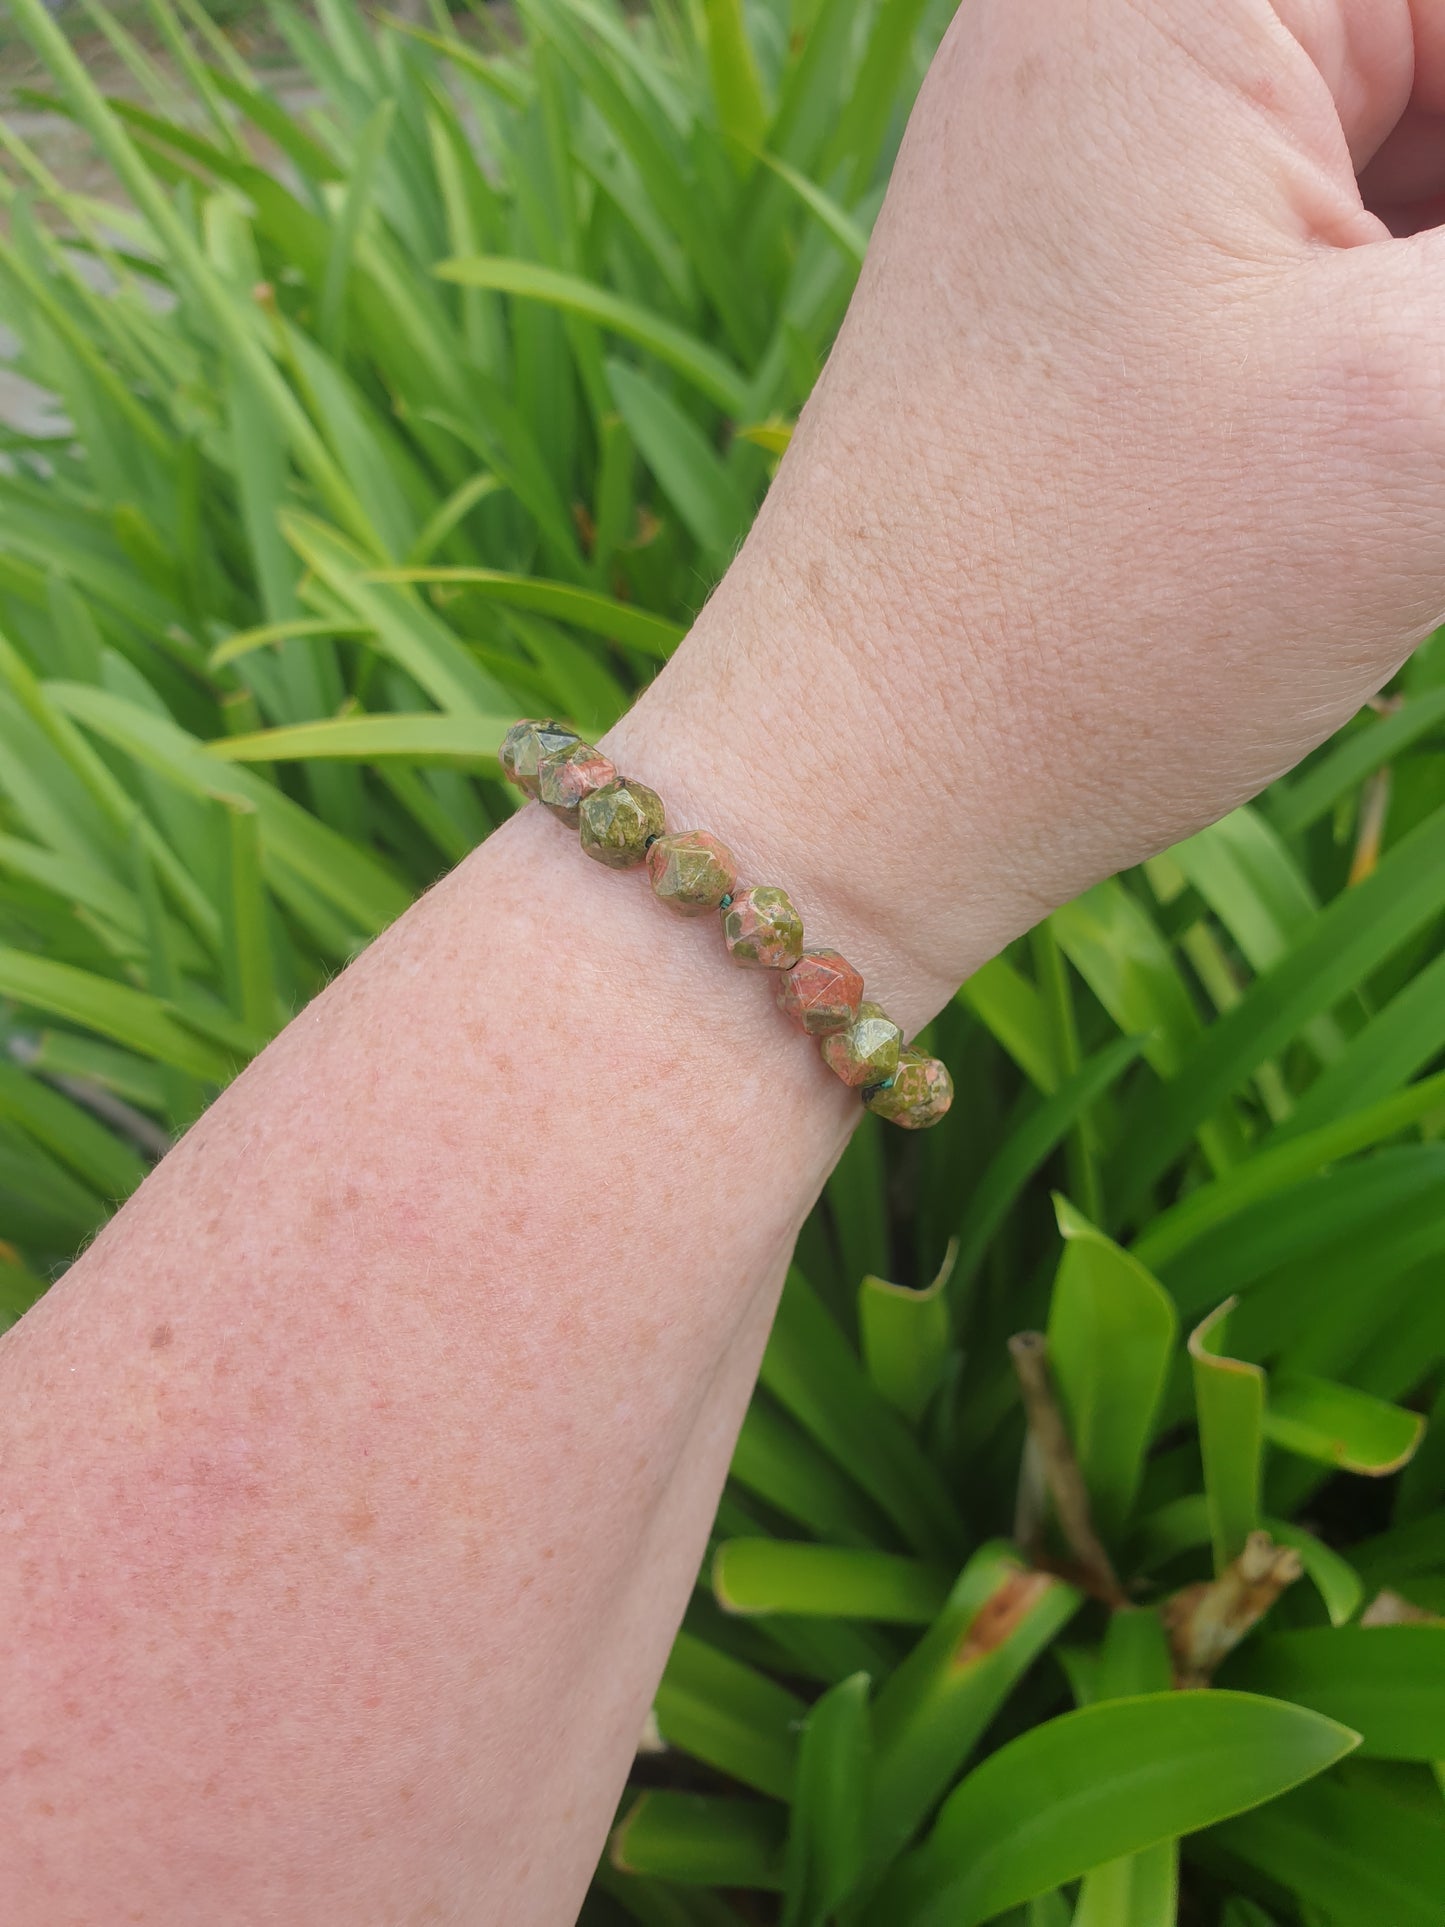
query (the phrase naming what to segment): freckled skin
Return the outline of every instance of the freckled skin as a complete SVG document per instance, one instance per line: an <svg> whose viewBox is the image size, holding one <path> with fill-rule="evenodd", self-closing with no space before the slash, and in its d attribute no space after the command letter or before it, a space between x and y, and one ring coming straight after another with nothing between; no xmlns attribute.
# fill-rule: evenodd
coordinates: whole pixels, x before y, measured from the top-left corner
<svg viewBox="0 0 1445 1927"><path fill-rule="evenodd" d="M33 1810L15 1880L28 1899L16 1927L113 1918L109 1895L126 1892L158 1922L402 1925L431 1893L446 1923L554 1921L575 1914L692 1577L805 1194L822 1182L855 1108L729 962L724 946L660 924L650 892L589 864L555 820L526 811L376 944L216 1105L54 1291L0 1345L6 1483L0 1495L0 1604L28 1657L0 1683L0 1776L24 1751ZM729 1193L694 1187L695 1144L718 1129L731 1144ZM548 1090L606 1094L595 1112L547 1101ZM521 1835L546 1842L526 1880L513 1855ZM113 1319L132 1333L128 1351L95 1342ZM638 1652L640 1662L598 1668L598 1650ZM751 1198L747 1226L735 1226L734 1184Z"/></svg>

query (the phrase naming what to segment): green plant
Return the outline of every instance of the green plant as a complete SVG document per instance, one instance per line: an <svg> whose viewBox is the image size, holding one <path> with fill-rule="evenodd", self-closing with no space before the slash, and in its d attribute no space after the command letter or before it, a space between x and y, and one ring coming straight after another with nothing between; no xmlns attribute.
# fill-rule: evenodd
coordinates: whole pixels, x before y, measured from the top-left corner
<svg viewBox="0 0 1445 1927"><path fill-rule="evenodd" d="M969 983L935 1028L964 1095L937 1132L899 1143L865 1122L803 1236L701 1580L656 1702L665 1753L646 1755L588 1909L595 1920L1142 1927L1438 1927L1445 1884L1445 1513L1445 1314L1438 1289L1445 1040L1445 655L1422 649L1388 698L1259 804L1066 908ZM270 10L319 101L301 113L269 96L196 4L153 0L160 54L117 32L144 101L103 101L37 0L13 5L50 72L54 106L89 129L121 192L104 202L64 182L9 128L0 281L26 373L57 396L65 421L4 432L0 514L0 1305L16 1317L206 1101L316 987L509 809L494 751L515 714L545 708L600 728L667 654L745 528L845 304L905 110L944 9L916 0L661 0L637 17L603 0L521 0L515 33L369 27L347 0Z"/></svg>

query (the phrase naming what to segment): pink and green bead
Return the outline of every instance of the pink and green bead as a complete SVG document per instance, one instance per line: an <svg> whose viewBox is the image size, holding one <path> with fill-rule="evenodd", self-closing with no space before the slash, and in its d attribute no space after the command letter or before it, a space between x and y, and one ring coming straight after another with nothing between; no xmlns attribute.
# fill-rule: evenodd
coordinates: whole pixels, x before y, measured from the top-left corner
<svg viewBox="0 0 1445 1927"><path fill-rule="evenodd" d="M835 950L806 951L781 977L776 1003L792 1021L808 1034L819 1037L846 1030L858 1015L864 986L862 976Z"/></svg>
<svg viewBox="0 0 1445 1927"><path fill-rule="evenodd" d="M897 1069L886 1081L863 1090L863 1103L875 1115L904 1129L925 1129L940 1121L952 1105L953 1091L951 1076L942 1061L910 1046L900 1051Z"/></svg>
<svg viewBox="0 0 1445 1927"><path fill-rule="evenodd" d="M537 798L540 765L547 757L566 751L580 742L576 733L552 720L531 720L517 723L506 734L499 749L498 758L503 774L529 797Z"/></svg>
<svg viewBox="0 0 1445 1927"><path fill-rule="evenodd" d="M566 748L544 755L538 763L536 795L544 807L574 828L579 826L581 805L590 796L617 783L618 773L612 762L599 749L579 740Z"/></svg>
<svg viewBox="0 0 1445 1927"><path fill-rule="evenodd" d="M650 846L666 832L664 804L655 792L646 786L631 780L618 780L592 792L579 804L578 819L581 847L588 856L607 867L622 870L644 863Z"/></svg>
<svg viewBox="0 0 1445 1927"><path fill-rule="evenodd" d="M738 887L736 863L724 843L706 831L668 832L663 802L648 786L621 778L609 758L555 720L531 720L513 726L499 748L499 767L512 782L578 831L583 851L608 868L625 869L646 863L655 895L677 913L691 918L718 910L729 955L743 967L778 972L777 1005L807 1034L818 1038L824 1060L873 1113L908 1130L924 1129L942 1119L952 1103L952 1081L943 1062L903 1043L901 1031L878 1005L864 1000L862 976L835 950L805 951L802 921L785 891L769 884Z"/></svg>
<svg viewBox="0 0 1445 1927"><path fill-rule="evenodd" d="M820 1045L821 1055L838 1077L853 1089L882 1085L897 1071L903 1039L901 1030L876 1003L864 1001L859 1004L857 1015L847 1028L824 1037Z"/></svg>
<svg viewBox="0 0 1445 1927"><path fill-rule="evenodd" d="M751 886L722 901L722 926L725 943L733 960L746 968L790 971L803 956L803 922L786 892L777 886Z"/></svg>
<svg viewBox="0 0 1445 1927"><path fill-rule="evenodd" d="M737 878L737 866L731 854L718 838L705 831L685 831L659 835L647 848L647 862L655 896L680 915L694 917L718 910L727 898L730 905Z"/></svg>

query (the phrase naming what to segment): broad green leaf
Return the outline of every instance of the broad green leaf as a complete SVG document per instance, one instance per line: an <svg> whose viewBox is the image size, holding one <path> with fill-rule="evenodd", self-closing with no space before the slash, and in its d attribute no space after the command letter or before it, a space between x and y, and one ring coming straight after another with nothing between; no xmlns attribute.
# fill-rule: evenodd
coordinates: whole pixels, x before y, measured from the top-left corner
<svg viewBox="0 0 1445 1927"><path fill-rule="evenodd" d="M1040 1092L1055 1092L1063 1074L1055 1061L1052 1035L1037 988L1004 957L996 957L973 974L957 992L958 1001L974 1011L1003 1048Z"/></svg>
<svg viewBox="0 0 1445 1927"><path fill-rule="evenodd" d="M849 1280L884 1272L889 1260L888 1213L883 1139L884 1129L879 1120L864 1116L852 1134L825 1187L826 1207L832 1226L843 1276Z"/></svg>
<svg viewBox="0 0 1445 1927"><path fill-rule="evenodd" d="M318 310L317 329L322 345L334 359L342 356L346 333L347 312L346 297L356 243L362 224L371 210L374 179L389 139L396 110L396 101L383 98L370 115L355 145L343 200L332 228Z"/></svg>
<svg viewBox="0 0 1445 1927"><path fill-rule="evenodd" d="M397 757L411 764L474 767L495 772L498 745L515 718L423 713L414 714L350 715L213 740L206 746L208 753L222 762L267 763L335 758L363 763Z"/></svg>
<svg viewBox="0 0 1445 1927"><path fill-rule="evenodd" d="M1427 1761L1445 1758L1445 1624L1407 1624L1389 1626L1322 1628L1276 1634L1250 1641L1231 1661L1225 1680L1228 1685L1305 1705L1360 1732L1362 1756Z"/></svg>
<svg viewBox="0 0 1445 1927"><path fill-rule="evenodd" d="M1273 1540L1296 1551L1334 1626L1348 1623L1358 1611L1364 1596L1363 1582L1351 1563L1301 1527L1268 1515L1261 1521ZM1188 1550L1212 1543L1209 1503L1204 1494L1190 1494L1167 1504L1141 1522L1129 1541L1130 1556L1139 1571L1151 1572Z"/></svg>
<svg viewBox="0 0 1445 1927"><path fill-rule="evenodd" d="M1175 1927L1178 1889L1178 1846L1176 1840L1162 1840L1140 1852L1091 1868L1083 1882L1071 1927ZM1168 1691L1172 1684L1171 1656L1161 1620L1155 1611L1114 1612L1106 1629L1096 1681L1095 1701Z"/></svg>
<svg viewBox="0 0 1445 1927"><path fill-rule="evenodd" d="M805 175L775 155L763 153L758 156L799 198L817 218L854 266L861 266L868 246L868 233L849 213Z"/></svg>
<svg viewBox="0 0 1445 1927"><path fill-rule="evenodd" d="M132 1053L67 1030L45 1030L33 1042L26 1059L34 1070L59 1078L80 1079L145 1110L161 1111L164 1107L162 1074L156 1065ZM155 1145L158 1156L168 1146L159 1140Z"/></svg>
<svg viewBox="0 0 1445 1927"><path fill-rule="evenodd" d="M1445 1891L1445 1828L1370 1789L1331 1776L1218 1828L1205 1842L1254 1868L1304 1903L1318 1907L1331 1927L1440 1927L1440 1897Z"/></svg>
<svg viewBox="0 0 1445 1927"><path fill-rule="evenodd" d="M1170 1299L1143 1265L1104 1236L1065 1201L1057 1201L1057 1216L1065 1247L1054 1285L1047 1331L1050 1364L1088 1490L1096 1526L1105 1537L1116 1534L1130 1515L1154 1428L1177 1335L1177 1319Z"/></svg>
<svg viewBox="0 0 1445 1927"><path fill-rule="evenodd" d="M1379 1477L1398 1471L1412 1455L1424 1430L1424 1417L1372 1397L1354 1388L1296 1373L1271 1377L1263 1423L1265 1437L1286 1451L1355 1473Z"/></svg>
<svg viewBox="0 0 1445 1927"><path fill-rule="evenodd" d="M840 1682L813 1705L802 1732L786 1862L786 1898L780 1927L826 1927L861 1878L872 1749L868 1704L869 1679L859 1673Z"/></svg>
<svg viewBox="0 0 1445 1927"><path fill-rule="evenodd" d="M1348 1312L1353 1299L1356 1322L1369 1319L1374 1299L1358 1290L1358 1280L1366 1269L1378 1279L1388 1249L1397 1245L1399 1267L1430 1257L1439 1247L1441 1216L1433 1205L1445 1173L1445 1146L1430 1144L1388 1147L1364 1158L1343 1163L1265 1195L1191 1237L1177 1257L1158 1259L1153 1241L1142 1237L1138 1247L1162 1278L1182 1312L1197 1312L1209 1304L1226 1278L1247 1307L1261 1281L1294 1278L1286 1297L1299 1304L1299 1290L1308 1290L1315 1326L1326 1302L1338 1291ZM1291 1329L1302 1335L1299 1318L1291 1316Z"/></svg>
<svg viewBox="0 0 1445 1927"><path fill-rule="evenodd" d="M105 691L72 684L50 684L47 692L64 711L186 792L256 808L265 855L289 871L327 903L354 919L362 930L377 931L407 907L408 894L373 856L348 842L260 778L222 763L203 745L171 723Z"/></svg>
<svg viewBox="0 0 1445 1927"><path fill-rule="evenodd" d="M1402 1524L1418 1518L1445 1501L1445 1377L1441 1377L1427 1416L1425 1433L1419 1449L1404 1470L1396 1488L1394 1515L1395 1521Z"/></svg>
<svg viewBox="0 0 1445 1927"><path fill-rule="evenodd" d="M868 1835L868 1864L875 1877L883 1873L924 1822L1021 1676L1079 1608L1080 1597L1072 1588L1048 1574L1032 1571L1006 1546L986 1546L970 1558L934 1625L876 1694L873 1720L876 1768Z"/></svg>
<svg viewBox="0 0 1445 1927"><path fill-rule="evenodd" d="M1410 697L1398 710L1344 736L1316 759L1304 775L1274 788L1269 794L1266 809L1277 830L1286 837L1296 836L1328 812L1340 798L1427 733L1445 723L1445 688Z"/></svg>
<svg viewBox="0 0 1445 1927"><path fill-rule="evenodd" d="M273 966L270 921L263 883L261 842L254 808L231 808L227 813L229 830L223 914L227 986L233 1013L242 1023L264 1037L279 1027L280 1016Z"/></svg>
<svg viewBox="0 0 1445 1927"><path fill-rule="evenodd" d="M1058 1889L1048 1893L1034 1897L1021 1912L1018 1927L1074 1927L1075 1917L1064 1896Z"/></svg>
<svg viewBox="0 0 1445 1927"><path fill-rule="evenodd" d="M1054 914L1051 921L1057 942L1123 1032L1144 1037L1144 1056L1164 1075L1173 1077L1200 1031L1200 1021L1168 945L1141 904L1115 879L1097 886Z"/></svg>
<svg viewBox="0 0 1445 1927"><path fill-rule="evenodd" d="M870 1376L887 1400L912 1424L919 1420L942 1379L951 1343L951 1323L944 1291L953 1268L954 1248L950 1249L930 1286L912 1290L873 1276L865 1276L859 1291L859 1326L862 1354Z"/></svg>
<svg viewBox="0 0 1445 1927"><path fill-rule="evenodd" d="M740 1484L825 1541L869 1546L888 1534L887 1517L819 1444L774 1406L765 1394L754 1395L739 1435L730 1470L731 1476Z"/></svg>
<svg viewBox="0 0 1445 1927"><path fill-rule="evenodd" d="M1172 1667L1168 1644L1158 1612L1142 1609L1113 1612L1106 1626L1095 1684L1095 1700L1128 1698L1167 1691L1172 1683Z"/></svg>
<svg viewBox="0 0 1445 1927"><path fill-rule="evenodd" d="M1326 905L1306 936L1174 1065L1170 1077L1140 1101L1114 1159L1120 1175L1108 1195L1122 1213L1133 1212L1154 1182L1183 1151L1196 1130L1264 1060L1280 1051L1312 1018L1335 1004L1439 910L1445 898L1445 809L1419 824L1388 851L1371 877Z"/></svg>
<svg viewBox="0 0 1445 1927"><path fill-rule="evenodd" d="M1384 1009L1367 1021L1301 1097L1288 1118L1278 1127L1276 1138L1319 1141L1338 1118L1347 1126L1352 1112L1362 1117L1387 1116L1391 1102L1403 1104L1435 1082L1429 1077L1401 1092L1398 1088L1437 1057L1445 1043L1445 957L1436 957L1405 983Z"/></svg>
<svg viewBox="0 0 1445 1927"><path fill-rule="evenodd" d="M1419 1577L1445 1573L1445 1509L1440 1509L1357 1544L1352 1549L1352 1559L1368 1589L1384 1587L1409 1589L1412 1582Z"/></svg>
<svg viewBox="0 0 1445 1927"><path fill-rule="evenodd" d="M667 660L685 633L684 626L595 592L565 584L475 567L410 567L367 571L367 581L415 583L457 587L472 595L539 613L575 627L633 647L659 660Z"/></svg>
<svg viewBox="0 0 1445 1927"><path fill-rule="evenodd" d="M1222 1351L1235 1301L1229 1299L1192 1332L1189 1344L1216 1575L1243 1549L1246 1538L1259 1524L1266 1381L1261 1367L1229 1356Z"/></svg>
<svg viewBox="0 0 1445 1927"><path fill-rule="evenodd" d="M797 1735L806 1709L801 1701L761 1673L685 1632L678 1635L657 1691L655 1708L658 1726L665 1740L760 1792L786 1800L791 1795L796 1765Z"/></svg>
<svg viewBox="0 0 1445 1927"><path fill-rule="evenodd" d="M947 1801L926 1844L903 1862L868 1916L869 1925L906 1919L912 1927L975 1927L1002 1910L1103 1864L1269 1801L1328 1767L1357 1744L1352 1732L1305 1709L1219 1690L1190 1694L1166 1693L1105 1702L1056 1718L1010 1742L971 1774Z"/></svg>
<svg viewBox="0 0 1445 1927"><path fill-rule="evenodd" d="M1259 1201L1268 1200L1326 1166L1392 1136L1445 1105L1445 1073L1439 1073L1356 1112L1346 1114L1304 1135L1276 1136L1259 1153L1200 1188L1153 1220L1132 1247L1139 1260L1160 1268L1207 1231Z"/></svg>
<svg viewBox="0 0 1445 1927"><path fill-rule="evenodd" d="M454 713L484 715L506 709L504 693L490 676L477 667L462 642L422 605L408 587L376 581L368 571L374 561L314 517L283 512L279 523L290 544L352 616L374 633L377 648L409 676L444 710Z"/></svg>
<svg viewBox="0 0 1445 1927"><path fill-rule="evenodd" d="M1085 1878L1071 1927L1175 1927L1178 1901L1177 1847L1173 1841L1166 1841L1092 1869Z"/></svg>
<svg viewBox="0 0 1445 1927"><path fill-rule="evenodd" d="M615 404L642 456L688 531L718 566L726 565L751 520L753 504L747 492L710 446L705 436L664 390L629 364L614 360L606 364Z"/></svg>
<svg viewBox="0 0 1445 1927"><path fill-rule="evenodd" d="M926 1557L947 1557L958 1551L962 1527L953 1502L938 1473L897 1414L875 1389L843 1334L797 1270L791 1271L761 1368L761 1383L889 1516L912 1548Z"/></svg>
<svg viewBox="0 0 1445 1927"><path fill-rule="evenodd" d="M39 1144L108 1203L123 1201L143 1180L148 1165L75 1100L15 1066L0 1060L0 1116L20 1125Z"/></svg>
<svg viewBox="0 0 1445 1927"><path fill-rule="evenodd" d="M1246 805L1170 851L1169 857L1214 912L1254 972L1263 972L1281 959L1311 925L1319 910L1314 893L1281 840L1262 815ZM1345 1035L1333 1018L1325 1014L1313 1020L1304 1033L1323 1060L1339 1055Z"/></svg>
<svg viewBox="0 0 1445 1927"><path fill-rule="evenodd" d="M723 135L740 150L749 150L761 143L767 124L768 110L741 0L704 0L705 37L714 98Z"/></svg>
<svg viewBox="0 0 1445 1927"><path fill-rule="evenodd" d="M706 344L648 310L577 277L532 262L491 256L442 263L436 273L467 286L488 288L544 303L582 316L629 339L683 376L702 394L726 412L737 416L745 411L748 395L747 385L735 367Z"/></svg>
<svg viewBox="0 0 1445 1927"><path fill-rule="evenodd" d="M177 1020L164 1003L150 995L59 962L0 947L0 994L32 1009L75 1023L146 1057L210 1083L226 1083L237 1066L233 1059L202 1041Z"/></svg>
<svg viewBox="0 0 1445 1927"><path fill-rule="evenodd" d="M1276 1542L1289 1547L1299 1555L1307 1576L1318 1592L1333 1626L1344 1626L1354 1617L1363 1602L1364 1588L1359 1576L1352 1565L1336 1551L1299 1526L1274 1518L1265 1518L1265 1527Z"/></svg>
<svg viewBox="0 0 1445 1927"><path fill-rule="evenodd" d="M1228 1901L1221 1916L1220 1927L1278 1927L1275 1919L1254 1903L1236 1895Z"/></svg>
<svg viewBox="0 0 1445 1927"><path fill-rule="evenodd" d="M767 1539L729 1539L719 1546L712 1565L712 1586L719 1603L730 1612L746 1614L784 1613L929 1625L950 1595L947 1571L904 1556L873 1550L829 1547Z"/></svg>
<svg viewBox="0 0 1445 1927"><path fill-rule="evenodd" d="M1047 1098L1030 1107L993 1156L969 1198L961 1221L959 1255L954 1274L953 1290L961 1295L974 1278L991 1242L1026 1185L1080 1119L1139 1056L1143 1040L1122 1037L1105 1046L1060 1083Z"/></svg>
<svg viewBox="0 0 1445 1927"><path fill-rule="evenodd" d="M786 1818L781 1808L769 1803L667 1791L648 1791L639 1797L612 1835L609 1852L613 1866L626 1873L655 1876L689 1884L743 1888L782 1889Z"/></svg>

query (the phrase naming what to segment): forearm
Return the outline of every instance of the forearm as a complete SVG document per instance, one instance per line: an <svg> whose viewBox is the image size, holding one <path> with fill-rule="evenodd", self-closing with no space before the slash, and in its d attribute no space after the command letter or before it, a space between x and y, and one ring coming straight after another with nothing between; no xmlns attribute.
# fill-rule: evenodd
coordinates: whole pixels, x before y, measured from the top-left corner
<svg viewBox="0 0 1445 1927"><path fill-rule="evenodd" d="M536 808L499 833L365 955L224 1095L70 1274L0 1348L5 1544L0 1556L0 1615L21 1664L9 1673L4 1728L19 1760L7 1793L19 1923L108 1918L116 1893L163 1920L564 1920L579 1901L699 1558L794 1237L859 1108L773 1006L769 983L730 964L714 929L669 919L639 873L608 874ZM629 764L686 812L721 775L641 719ZM748 807L720 790L696 802L755 875ZM826 813L799 800L794 826L800 862ZM821 902L815 939L848 942Z"/></svg>

